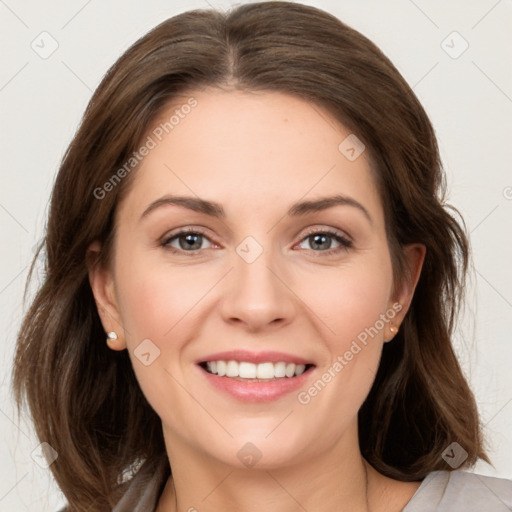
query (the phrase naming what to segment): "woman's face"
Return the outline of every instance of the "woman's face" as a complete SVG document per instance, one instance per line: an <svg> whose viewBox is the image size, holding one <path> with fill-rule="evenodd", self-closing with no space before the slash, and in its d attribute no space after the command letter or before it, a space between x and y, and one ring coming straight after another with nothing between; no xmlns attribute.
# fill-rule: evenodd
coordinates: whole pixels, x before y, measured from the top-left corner
<svg viewBox="0 0 512 512"><path fill-rule="evenodd" d="M384 340L392 338L391 325L399 325L411 296L410 288L393 293L392 268L385 230L383 209L369 167L368 155L350 134L319 107L286 94L227 92L211 89L180 98L152 127L144 142L149 148L117 213L115 248L112 269L91 280L96 295L109 313L101 312L105 329L118 331L117 349L127 346L138 381L149 402L161 418L169 453L181 446L230 465L272 467L300 462L345 444L353 445L357 430L357 414L374 381Z"/></svg>

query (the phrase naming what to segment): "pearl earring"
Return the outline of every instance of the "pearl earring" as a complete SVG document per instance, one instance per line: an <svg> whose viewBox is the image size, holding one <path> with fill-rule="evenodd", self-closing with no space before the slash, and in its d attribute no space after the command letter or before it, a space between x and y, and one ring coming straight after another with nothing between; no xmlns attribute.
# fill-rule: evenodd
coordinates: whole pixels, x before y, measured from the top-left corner
<svg viewBox="0 0 512 512"><path fill-rule="evenodd" d="M112 331L107 333L107 343L112 340L114 340L118 339L117 333L114 331Z"/></svg>
<svg viewBox="0 0 512 512"><path fill-rule="evenodd" d="M392 335L393 336L389 339L384 341L387 343L393 340L394 336L398 332L398 328L395 326L391 325L389 328L390 331Z"/></svg>

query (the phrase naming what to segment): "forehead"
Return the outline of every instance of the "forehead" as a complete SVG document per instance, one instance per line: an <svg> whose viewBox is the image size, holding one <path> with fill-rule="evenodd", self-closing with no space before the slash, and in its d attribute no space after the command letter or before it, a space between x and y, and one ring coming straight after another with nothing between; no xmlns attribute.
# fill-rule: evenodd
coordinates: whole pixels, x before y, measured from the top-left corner
<svg viewBox="0 0 512 512"><path fill-rule="evenodd" d="M364 151L354 160L354 151L346 153L353 147L356 153L362 149L354 144L353 135L324 109L314 104L287 94L276 92L245 92L208 89L201 91L194 91L176 98L152 124L144 140L151 148L135 171L134 182L124 202L127 215L140 215L148 203L167 193L196 196L224 204L227 216L237 216L242 207L253 212L286 207L302 198L306 200L339 193L363 202L374 218L383 217L380 201L370 170L369 155Z"/></svg>

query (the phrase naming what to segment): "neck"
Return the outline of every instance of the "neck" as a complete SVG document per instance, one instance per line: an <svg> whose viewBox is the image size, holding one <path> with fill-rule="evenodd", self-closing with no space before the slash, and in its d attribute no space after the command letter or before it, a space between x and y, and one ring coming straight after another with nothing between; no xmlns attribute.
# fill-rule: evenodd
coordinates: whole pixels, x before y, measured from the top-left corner
<svg viewBox="0 0 512 512"><path fill-rule="evenodd" d="M378 495L382 493L382 482L378 473L370 467L362 457L357 443L348 442L348 432L346 436L334 448L315 457L291 465L261 468L257 465L251 468L243 468L231 466L197 453L187 445L178 443L170 435L165 438L172 469L172 474L160 499L157 512L175 512L179 510L209 512L221 510L241 510L252 512L268 509L283 512L295 512L299 510L313 510L317 512L340 511L362 512L377 511L378 507L371 506L372 502L379 503Z"/></svg>

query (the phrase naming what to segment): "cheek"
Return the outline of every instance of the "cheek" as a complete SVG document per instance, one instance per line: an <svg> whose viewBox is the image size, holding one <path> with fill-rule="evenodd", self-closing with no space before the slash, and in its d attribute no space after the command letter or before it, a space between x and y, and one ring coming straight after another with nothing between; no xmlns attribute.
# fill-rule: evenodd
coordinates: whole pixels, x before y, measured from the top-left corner
<svg viewBox="0 0 512 512"><path fill-rule="evenodd" d="M204 275L199 271L195 273L180 271L179 267L173 268L160 264L156 265L150 261L144 261L140 258L135 257L130 259L117 276L119 284L118 292L121 312L128 333L128 339L132 346L145 337L154 339L157 344L168 338L176 338L175 333L180 326L181 320L185 318L189 321L195 307L210 286L211 276Z"/></svg>
<svg viewBox="0 0 512 512"><path fill-rule="evenodd" d="M390 260L382 256L352 265L345 265L316 276L314 286L303 287L303 294L312 310L324 321L321 325L323 342L327 355L318 376L321 381L314 390L305 391L311 397L322 394L322 399L314 399L319 407L330 408L330 414L339 414L340 421L356 413L369 392L379 364L383 341L388 323L395 315L389 303L392 282L391 265ZM332 408L333 403L338 403L341 396L343 404Z"/></svg>
<svg viewBox="0 0 512 512"><path fill-rule="evenodd" d="M391 266L387 258L375 258L374 262L341 265L335 269L331 268L326 271L316 273L304 282L302 293L306 303L316 315L323 320L324 330L328 334L327 338L332 351L345 351L348 343L374 326L381 316L388 308L392 283ZM373 337L380 338L384 335L382 322L378 322L378 335L372 330Z"/></svg>
<svg viewBox="0 0 512 512"><path fill-rule="evenodd" d="M210 287L210 280L198 276L191 279L187 273L161 265L150 264L133 254L119 268L117 275L120 311L124 322L127 346L137 380L148 402L159 415L167 417L169 421L178 421L190 399L177 383L182 381L180 363L188 340L193 336L198 323L194 321L195 307Z"/></svg>
<svg viewBox="0 0 512 512"><path fill-rule="evenodd" d="M201 327L201 323L198 319L203 313L204 297L220 278L217 272L211 268L198 266L186 268L168 265L159 257L157 262L146 254L133 251L130 256L122 259L117 267L116 278L118 284L117 291L121 315L126 333L126 341L134 370L141 386L150 401L163 391L167 393L175 387L179 391L169 374L180 376L182 360L186 355L188 342L196 336ZM141 352L151 354L142 359ZM140 363L152 362L148 366Z"/></svg>

